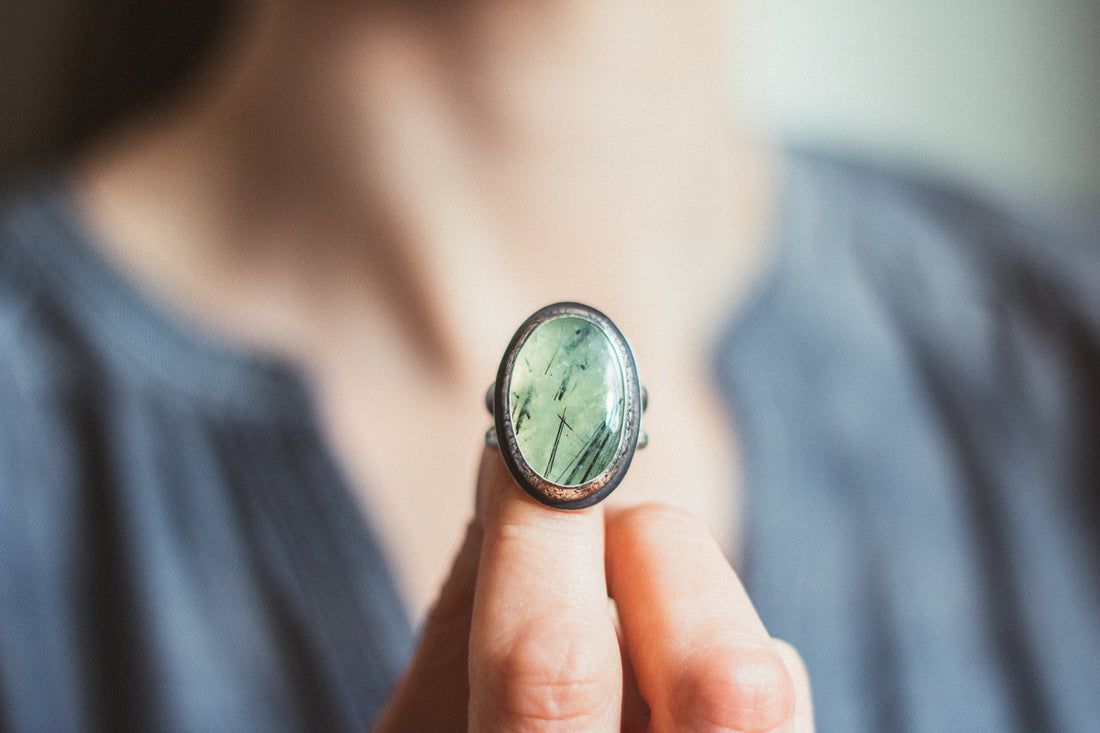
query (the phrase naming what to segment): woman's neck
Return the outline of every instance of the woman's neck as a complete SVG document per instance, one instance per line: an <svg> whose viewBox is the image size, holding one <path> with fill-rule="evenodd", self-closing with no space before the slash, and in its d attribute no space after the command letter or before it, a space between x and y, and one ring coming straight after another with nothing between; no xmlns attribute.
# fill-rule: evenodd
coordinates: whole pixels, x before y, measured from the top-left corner
<svg viewBox="0 0 1100 733"><path fill-rule="evenodd" d="M387 541L407 551L395 560L416 608L426 602L468 508L477 437L488 423L479 401L511 332L528 313L554 300L583 300L609 313L630 337L654 399L647 421L654 440L631 477L631 497L673 500L709 518L718 536L732 543L736 457L728 424L710 390L707 353L715 332L765 265L772 176L768 154L738 135L726 111L720 18L662 3L605 0L591 3L484 4L450 19L371 14L372 4L278 4L248 20L216 59L219 66L168 107L102 141L79 165L75 184L105 251L148 291L243 348L273 353L299 366L314 388L322 424L347 473L381 518Z"/></svg>
<svg viewBox="0 0 1100 733"><path fill-rule="evenodd" d="M724 91L705 67L717 62L700 19L660 9L628 9L620 23L600 16L617 3L569 4L547 16L497 3L455 25L397 15L303 16L292 3L257 15L219 57L223 67L158 114L107 139L83 161L77 188L112 255L152 290L248 345L303 361L353 313L381 315L415 338L409 349L450 376L484 368L477 355L493 341L471 333L470 324L512 323L520 314L558 298L585 299L627 320L640 348L662 350L675 343L697 345L760 267L770 188L767 161L761 150L732 135Z"/></svg>

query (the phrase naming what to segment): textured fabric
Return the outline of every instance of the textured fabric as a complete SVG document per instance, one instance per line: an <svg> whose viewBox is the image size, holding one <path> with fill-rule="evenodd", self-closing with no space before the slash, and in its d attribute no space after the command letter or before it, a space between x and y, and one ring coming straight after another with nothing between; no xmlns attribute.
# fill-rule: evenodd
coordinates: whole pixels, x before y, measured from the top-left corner
<svg viewBox="0 0 1100 733"><path fill-rule="evenodd" d="M776 268L731 332L720 365L744 439L750 492L747 511L747 585L770 632L796 643L811 669L819 731L1100 731L1100 229L1059 230L1029 223L918 182L804 155L790 160Z"/></svg>
<svg viewBox="0 0 1100 733"><path fill-rule="evenodd" d="M8 206L0 228L0 607L0 728L16 731L214 731L363 730L382 705L408 651L410 636L393 584L336 467L319 441L306 396L293 377L277 365L239 355L187 329L153 308L96 257L58 192L45 187Z"/></svg>

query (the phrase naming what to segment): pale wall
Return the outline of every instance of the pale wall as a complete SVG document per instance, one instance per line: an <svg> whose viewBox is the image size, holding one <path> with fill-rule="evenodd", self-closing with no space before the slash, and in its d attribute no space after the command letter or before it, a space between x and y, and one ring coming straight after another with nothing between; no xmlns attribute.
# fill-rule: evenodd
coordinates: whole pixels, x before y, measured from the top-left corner
<svg viewBox="0 0 1100 733"><path fill-rule="evenodd" d="M894 159L958 176L1013 198L1064 199L1092 207L1100 207L1100 2L1089 0L741 0L740 16L732 19L740 55L736 76L746 105L762 128L799 140Z"/></svg>

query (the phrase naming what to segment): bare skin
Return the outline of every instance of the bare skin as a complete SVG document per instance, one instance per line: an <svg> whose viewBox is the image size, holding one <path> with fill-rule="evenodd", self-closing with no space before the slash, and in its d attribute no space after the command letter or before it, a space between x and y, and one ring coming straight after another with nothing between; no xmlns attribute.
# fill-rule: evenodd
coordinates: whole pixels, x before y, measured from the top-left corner
<svg viewBox="0 0 1100 733"><path fill-rule="evenodd" d="M716 1L677 6L650 2L416 4L301 3L257 2L195 85L164 108L102 140L80 164L74 185L107 255L151 294L221 340L284 358L306 375L332 449L383 533L411 606L418 615L435 598L471 510L480 438L489 421L479 400L514 327L535 308L563 298L586 301L612 315L631 339L654 398L646 420L653 441L614 498L632 504L655 498L707 519L708 526L661 507L559 514L528 501L487 456L481 464L479 510L407 680L383 725L384 730L453 730L468 714L471 730L520 729L625 729L649 719L653 730L795 729L794 709L809 705L804 675L768 637L719 548L737 547L737 440L708 382L707 359L715 333L767 265L766 232L773 174L769 156L739 134L725 103L722 15ZM683 597L698 597L714 617L689 632L668 622ZM455 702L431 707L448 722L436 728L411 725L426 694ZM618 607L625 653L637 671L638 688L624 680L608 588ZM540 666L570 656L566 643L592 652L548 682ZM537 548L563 546L575 548L552 566L532 566ZM688 570L667 571L656 547L682 547ZM636 594L638 573L664 579ZM695 648L717 648L713 660L684 657ZM669 612L655 621L640 610L665 605ZM515 681L536 680L531 701Z"/></svg>

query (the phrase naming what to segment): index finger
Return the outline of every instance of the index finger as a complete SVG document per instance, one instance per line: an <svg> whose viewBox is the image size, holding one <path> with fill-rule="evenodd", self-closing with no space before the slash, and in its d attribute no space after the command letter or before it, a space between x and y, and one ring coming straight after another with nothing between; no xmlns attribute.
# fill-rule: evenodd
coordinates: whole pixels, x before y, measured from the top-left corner
<svg viewBox="0 0 1100 733"><path fill-rule="evenodd" d="M600 507L570 512L547 508L527 495L512 479L497 448L484 449L478 483L478 514L484 532L475 596L469 655L470 703L470 729L480 731L565 730L618 731L621 700L621 661L615 630L609 614L604 567L604 516Z"/></svg>

